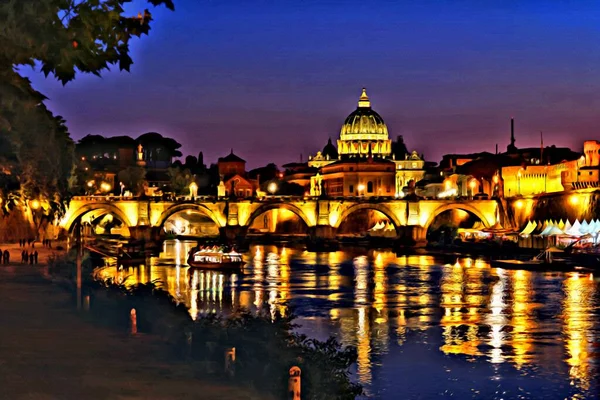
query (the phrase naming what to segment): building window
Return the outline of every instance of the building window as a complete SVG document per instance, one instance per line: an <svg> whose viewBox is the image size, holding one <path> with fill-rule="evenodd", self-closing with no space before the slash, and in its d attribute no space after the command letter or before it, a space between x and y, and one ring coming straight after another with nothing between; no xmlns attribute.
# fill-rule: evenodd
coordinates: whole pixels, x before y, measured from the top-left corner
<svg viewBox="0 0 600 400"><path fill-rule="evenodd" d="M349 171L353 172L351 171L354 171L354 169L355 168L351 167L350 166Z"/></svg>
<svg viewBox="0 0 600 400"><path fill-rule="evenodd" d="M373 182L371 181L370 180L367 184L367 192L369 193L373 193Z"/></svg>
<svg viewBox="0 0 600 400"><path fill-rule="evenodd" d="M415 169L417 168L417 163L415 162L412 163L412 168Z"/></svg>
<svg viewBox="0 0 600 400"><path fill-rule="evenodd" d="M349 185L349 190L350 194L354 194L354 187L353 185Z"/></svg>

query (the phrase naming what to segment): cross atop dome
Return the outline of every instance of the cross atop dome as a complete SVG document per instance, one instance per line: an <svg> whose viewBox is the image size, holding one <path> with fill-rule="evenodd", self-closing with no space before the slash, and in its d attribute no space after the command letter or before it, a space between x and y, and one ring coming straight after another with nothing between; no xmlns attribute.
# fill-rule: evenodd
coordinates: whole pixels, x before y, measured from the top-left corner
<svg viewBox="0 0 600 400"><path fill-rule="evenodd" d="M370 103L369 98L366 92L366 88L362 88L362 93L359 99L358 103L358 107L361 108L369 108L371 107Z"/></svg>

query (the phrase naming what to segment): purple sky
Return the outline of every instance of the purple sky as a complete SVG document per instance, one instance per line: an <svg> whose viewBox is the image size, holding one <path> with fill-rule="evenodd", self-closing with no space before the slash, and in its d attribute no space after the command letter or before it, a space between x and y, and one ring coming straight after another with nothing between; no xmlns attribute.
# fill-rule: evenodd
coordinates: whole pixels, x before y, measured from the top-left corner
<svg viewBox="0 0 600 400"><path fill-rule="evenodd" d="M154 14L156 20L150 35L133 44L134 64L130 73L114 71L104 74L102 78L81 75L65 87L39 73L27 71L35 87L50 97L49 106L56 113L64 116L75 140L89 134L138 136L146 131L156 131L181 141L184 155L204 152L206 164L228 153L231 147L254 168L272 161L280 165L320 151L329 138L337 139L343 119L354 110L362 87L367 87L374 108L387 122L391 138L403 134L409 150L415 149L432 161L439 161L442 154L454 152L494 151L496 142L504 150L509 141L509 117L515 116L517 146L539 146L539 130L544 132L545 143L580 149L583 139L600 139L600 8L596 1L425 1L242 1L176 0L176 12L157 9ZM138 0L127 9L134 15L147 5Z"/></svg>

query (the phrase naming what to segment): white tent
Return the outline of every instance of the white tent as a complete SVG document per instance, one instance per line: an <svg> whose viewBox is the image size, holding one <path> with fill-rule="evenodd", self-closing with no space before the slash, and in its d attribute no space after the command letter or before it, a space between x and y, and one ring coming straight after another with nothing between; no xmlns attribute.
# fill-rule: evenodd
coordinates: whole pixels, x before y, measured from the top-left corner
<svg viewBox="0 0 600 400"><path fill-rule="evenodd" d="M385 227L385 223L383 221L379 221L369 230L371 231L375 231L383 229Z"/></svg>
<svg viewBox="0 0 600 400"><path fill-rule="evenodd" d="M564 232L556 226L552 226L548 232L547 231L547 236L559 236L564 234Z"/></svg>
<svg viewBox="0 0 600 400"><path fill-rule="evenodd" d="M570 223L568 219L567 219L565 224L563 228L563 231L567 232L567 231L571 229L572 225Z"/></svg>
<svg viewBox="0 0 600 400"><path fill-rule="evenodd" d="M548 236L549 232L556 226L550 221L546 224L545 224L546 226L542 232L539 234L542 236Z"/></svg>
<svg viewBox="0 0 600 400"><path fill-rule="evenodd" d="M581 223L580 232L583 234L589 233L589 225L587 221L585 220Z"/></svg>
<svg viewBox="0 0 600 400"><path fill-rule="evenodd" d="M385 226L384 231L395 231L394 225L388 221L386 225Z"/></svg>
<svg viewBox="0 0 600 400"><path fill-rule="evenodd" d="M574 236L581 236L581 225L578 220L575 220L575 221L569 230L565 230L565 232L567 235Z"/></svg>
<svg viewBox="0 0 600 400"><path fill-rule="evenodd" d="M531 234L537 226L537 225L535 222L531 221L529 221L526 226L521 232L520 235L527 236Z"/></svg>
<svg viewBox="0 0 600 400"><path fill-rule="evenodd" d="M560 220L556 225L560 230L564 230L565 228L565 223L561 218Z"/></svg>
<svg viewBox="0 0 600 400"><path fill-rule="evenodd" d="M600 232L600 221L597 219L596 219L592 222L594 222L594 228L593 233L597 233Z"/></svg>

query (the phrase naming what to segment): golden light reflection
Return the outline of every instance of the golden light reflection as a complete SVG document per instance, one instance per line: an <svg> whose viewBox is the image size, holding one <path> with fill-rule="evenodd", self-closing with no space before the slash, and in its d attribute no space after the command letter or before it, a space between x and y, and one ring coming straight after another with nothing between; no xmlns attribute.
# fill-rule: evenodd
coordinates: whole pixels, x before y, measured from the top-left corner
<svg viewBox="0 0 600 400"><path fill-rule="evenodd" d="M370 332L370 327L368 320L367 310L366 306L361 306L358 310L358 320L357 343L357 351L358 355L357 362L357 373L359 378L359 382L363 384L369 384L372 378L371 373L371 355Z"/></svg>
<svg viewBox="0 0 600 400"><path fill-rule="evenodd" d="M503 330L507 322L507 319L504 312L506 305L504 298L504 294L506 289L507 279L504 270L500 269L497 272L500 279L493 285L491 294L489 307L491 312L487 317L487 323L490 327L490 336L489 338L492 348L489 355L491 363L502 363L505 359L502 348L506 340L505 334Z"/></svg>
<svg viewBox="0 0 600 400"><path fill-rule="evenodd" d="M441 291L441 306L444 311L440 322L444 343L440 350L447 354L454 354L479 355L478 347L481 343L478 333L482 318L481 314L484 309L487 300L481 294L485 290L480 270L472 267L476 264L470 257L462 260L458 260L452 265L444 265L442 281L440 285Z"/></svg>
<svg viewBox="0 0 600 400"><path fill-rule="evenodd" d="M373 306L378 313L382 312L385 306L386 302L386 292L387 280L385 272L385 265L383 262L383 258L381 254L377 254L375 258L373 266L374 274L374 299Z"/></svg>
<svg viewBox="0 0 600 400"><path fill-rule="evenodd" d="M518 270L512 273L513 283L512 323L511 342L514 353L513 360L518 368L531 361L533 346L533 340L532 333L536 326L535 318L531 315L536 307L531 298L533 291L531 283L532 273L528 271Z"/></svg>
<svg viewBox="0 0 600 400"><path fill-rule="evenodd" d="M193 320L196 320L198 315L198 296L199 290L197 289L199 284L198 273L196 269L192 275L191 289L190 298L190 314Z"/></svg>
<svg viewBox="0 0 600 400"><path fill-rule="evenodd" d="M565 338L565 345L568 356L566 361L569 366L569 374L571 378L571 384L580 387L581 389L588 390L593 376L590 353L590 346L594 339L591 333L594 328L595 322L588 312L593 306L593 299L597 290L596 283L587 279L580 278L576 273L564 281L564 291L565 295L563 305L563 326Z"/></svg>

